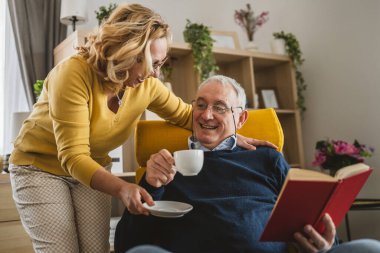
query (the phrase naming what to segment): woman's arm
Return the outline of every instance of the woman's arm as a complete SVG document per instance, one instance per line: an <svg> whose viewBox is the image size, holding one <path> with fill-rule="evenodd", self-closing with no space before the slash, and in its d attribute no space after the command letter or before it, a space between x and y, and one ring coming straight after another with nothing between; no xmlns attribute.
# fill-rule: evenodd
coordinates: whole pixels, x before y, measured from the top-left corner
<svg viewBox="0 0 380 253"><path fill-rule="evenodd" d="M149 211L142 206L142 199L149 205L153 207L154 203L152 198L147 191L138 185L126 182L118 177L114 176L103 168L99 168L95 173L92 178L91 183L91 187L102 192L109 194L120 199L127 208L130 213L135 214L140 214L149 215Z"/></svg>
<svg viewBox="0 0 380 253"><path fill-rule="evenodd" d="M47 90L49 98L49 115L52 121L55 140L57 147L58 155L62 168L73 177L82 183L95 189L119 198L126 206L131 213L149 213L143 208L141 200L145 200L148 204L153 205L151 197L144 189L139 186L125 182L109 173L98 163L91 157L90 142L90 123L91 111L89 107L90 102L90 97L94 88L95 81L89 66L77 56L62 63L55 68L49 76L47 86Z"/></svg>

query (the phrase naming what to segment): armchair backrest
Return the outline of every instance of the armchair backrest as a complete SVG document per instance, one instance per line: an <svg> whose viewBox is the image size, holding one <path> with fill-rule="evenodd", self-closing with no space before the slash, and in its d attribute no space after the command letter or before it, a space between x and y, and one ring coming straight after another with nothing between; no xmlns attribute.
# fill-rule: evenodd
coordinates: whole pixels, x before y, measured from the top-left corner
<svg viewBox="0 0 380 253"><path fill-rule="evenodd" d="M166 149L173 153L174 151L188 149L187 139L191 135L191 131L178 127L164 121L156 121L146 120L139 122L136 128L135 139L135 147L136 157L139 167L136 171L136 182L139 182L145 171L146 164L152 154L156 153L162 149ZM272 108L268 109L248 110L248 119L241 129L238 130L238 133L247 137L269 141L278 146L280 153L282 150L284 142L284 137L281 125L275 111Z"/></svg>

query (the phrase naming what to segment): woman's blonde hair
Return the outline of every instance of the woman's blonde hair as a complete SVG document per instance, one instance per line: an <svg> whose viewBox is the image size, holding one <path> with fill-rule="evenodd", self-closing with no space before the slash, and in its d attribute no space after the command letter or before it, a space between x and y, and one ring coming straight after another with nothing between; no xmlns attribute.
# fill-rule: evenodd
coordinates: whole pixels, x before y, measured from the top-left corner
<svg viewBox="0 0 380 253"><path fill-rule="evenodd" d="M94 68L101 78L109 82L104 82L104 90L116 93L123 87L123 83L129 78L129 69L137 62L142 62L144 69L144 76L148 76L153 71L152 66L152 59L150 51L150 45L153 40L164 38L170 43L171 37L168 26L163 20L160 15L150 9L138 4L124 4L115 9L110 16L99 28L98 32L90 35L85 46L79 48L79 52Z"/></svg>

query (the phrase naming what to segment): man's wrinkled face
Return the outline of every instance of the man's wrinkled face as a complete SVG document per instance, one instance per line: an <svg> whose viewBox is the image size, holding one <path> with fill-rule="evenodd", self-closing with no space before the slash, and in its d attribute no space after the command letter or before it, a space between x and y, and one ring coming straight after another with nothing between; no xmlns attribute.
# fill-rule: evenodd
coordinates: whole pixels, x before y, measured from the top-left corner
<svg viewBox="0 0 380 253"><path fill-rule="evenodd" d="M202 145L209 149L213 149L225 139L235 133L235 125L237 130L244 123L240 118L240 114L242 111L238 102L237 93L231 85L223 85L215 81L210 81L198 90L195 101L193 104L193 130L196 138ZM235 118L236 125L234 124L233 113ZM233 112L231 111L231 107L233 108Z"/></svg>

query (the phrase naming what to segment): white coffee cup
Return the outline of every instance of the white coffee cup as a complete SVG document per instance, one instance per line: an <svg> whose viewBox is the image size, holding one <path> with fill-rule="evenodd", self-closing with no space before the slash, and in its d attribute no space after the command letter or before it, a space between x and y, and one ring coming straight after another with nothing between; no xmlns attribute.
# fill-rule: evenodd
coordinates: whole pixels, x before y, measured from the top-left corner
<svg viewBox="0 0 380 253"><path fill-rule="evenodd" d="M175 165L177 169L177 171L181 173L184 176L192 176L196 175L201 171L203 164L204 158L204 154L202 150L180 150L182 151L178 151L174 152Z"/></svg>

